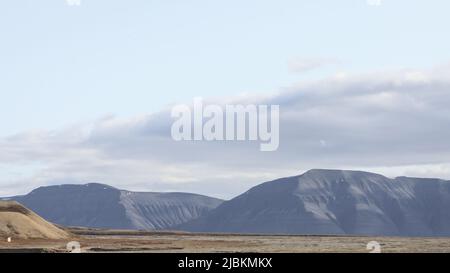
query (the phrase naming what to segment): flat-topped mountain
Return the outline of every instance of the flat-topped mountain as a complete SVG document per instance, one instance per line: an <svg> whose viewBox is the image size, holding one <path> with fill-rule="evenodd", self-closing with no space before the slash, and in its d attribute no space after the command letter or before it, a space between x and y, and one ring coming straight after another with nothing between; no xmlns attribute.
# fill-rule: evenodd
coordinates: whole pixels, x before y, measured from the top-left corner
<svg viewBox="0 0 450 273"><path fill-rule="evenodd" d="M36 189L24 196L18 196L9 198L28 207L47 220L65 226L78 226L98 228L125 229L166 229L203 215L220 204L222 200L201 195L185 193L169 193L135 192L120 190L104 184L91 183L83 185L66 185L42 187Z"/></svg>
<svg viewBox="0 0 450 273"><path fill-rule="evenodd" d="M120 190L103 184L68 185L41 187L24 196L18 196L10 198L23 204L51 222L66 226L76 226L117 229L174 229L197 232L256 233L277 234L358 235L405 236L450 236L450 181L436 179L400 177L392 179L377 174L357 171L327 170L312 170L298 176L283 178L261 184L229 201L225 201L200 195L183 193L151 193Z"/></svg>
<svg viewBox="0 0 450 273"><path fill-rule="evenodd" d="M177 227L182 230L201 232L262 233L277 234L341 234L419 236L450 236L450 182L438 179L430 179L401 177L392 179L377 174L357 171L327 170L312 170L298 176L284 178L261 184L233 199L224 203L204 216Z"/></svg>

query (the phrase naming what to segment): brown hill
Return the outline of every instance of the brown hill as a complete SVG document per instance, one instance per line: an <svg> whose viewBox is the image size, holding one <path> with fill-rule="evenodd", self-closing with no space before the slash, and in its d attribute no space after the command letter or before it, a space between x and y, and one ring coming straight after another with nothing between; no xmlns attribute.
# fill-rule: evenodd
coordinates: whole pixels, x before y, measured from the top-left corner
<svg viewBox="0 0 450 273"><path fill-rule="evenodd" d="M69 233L48 222L30 210L15 201L0 201L0 238L5 238L10 237L14 238L31 239L65 239L69 237Z"/></svg>

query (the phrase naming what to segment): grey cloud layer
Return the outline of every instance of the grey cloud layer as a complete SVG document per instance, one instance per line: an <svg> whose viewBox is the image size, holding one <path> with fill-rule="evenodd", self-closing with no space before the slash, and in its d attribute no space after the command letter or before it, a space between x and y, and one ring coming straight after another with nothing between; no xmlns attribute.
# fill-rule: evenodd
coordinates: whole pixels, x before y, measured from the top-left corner
<svg viewBox="0 0 450 273"><path fill-rule="evenodd" d="M447 176L449 172L447 166L450 160L450 69L441 68L427 71L404 71L353 76L349 75L339 75L325 80L302 84L269 96L229 98L231 103L280 104L280 149L275 152L260 152L258 142L174 142L170 136L171 117L170 108L150 115L127 119L109 117L101 119L88 126L80 126L56 132L39 131L28 132L0 139L0 163L21 166L37 162L43 166L28 177L16 179L20 189L30 189L35 185L52 183L97 181L139 190L175 190L192 191L224 197L229 197L259 182L280 176L291 175L310 168L358 168L362 169L409 166L437 166L430 175ZM6 194L10 192L2 186L16 182L10 177L6 182L0 173L0 186Z"/></svg>

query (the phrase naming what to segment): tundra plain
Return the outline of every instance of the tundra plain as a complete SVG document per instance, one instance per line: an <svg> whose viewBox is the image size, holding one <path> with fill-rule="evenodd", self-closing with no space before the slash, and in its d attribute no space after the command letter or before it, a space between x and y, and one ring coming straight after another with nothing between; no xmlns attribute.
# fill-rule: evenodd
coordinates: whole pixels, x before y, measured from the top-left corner
<svg viewBox="0 0 450 273"><path fill-rule="evenodd" d="M68 231L73 234L71 238L62 240L34 239L14 239L9 243L5 240L0 241L0 253L11 252L51 253L68 252L67 243L71 241L79 241L82 253L111 253L115 252L126 253L234 253L361 253L368 253L367 244L372 241L379 242L382 253L416 253L431 252L450 253L450 238L404 237L337 236L263 235L217 234L169 232L148 232L117 230L70 229Z"/></svg>

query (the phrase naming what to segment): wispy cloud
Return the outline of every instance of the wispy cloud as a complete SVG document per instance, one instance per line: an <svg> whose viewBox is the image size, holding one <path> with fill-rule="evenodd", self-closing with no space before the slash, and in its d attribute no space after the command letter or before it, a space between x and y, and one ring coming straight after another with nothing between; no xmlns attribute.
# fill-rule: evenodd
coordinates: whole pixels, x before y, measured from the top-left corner
<svg viewBox="0 0 450 273"><path fill-rule="evenodd" d="M409 70L341 76L295 85L282 92L262 97L228 98L229 101L247 103L280 104L280 146L277 152L261 153L256 142L174 142L170 136L171 117L169 108L157 113L131 118L106 117L85 125L81 125L54 132L48 131L30 131L0 139L0 165L9 166L16 171L0 176L0 186L2 195L22 193L44 184L66 183L101 182L128 189L164 191L191 191L223 197L231 197L258 183L277 177L296 174L311 168L348 168L385 171L389 175L421 174L449 178L450 150L450 69L444 66L434 69L420 71ZM32 166L16 176L23 166ZM218 103L213 97L207 100Z"/></svg>

